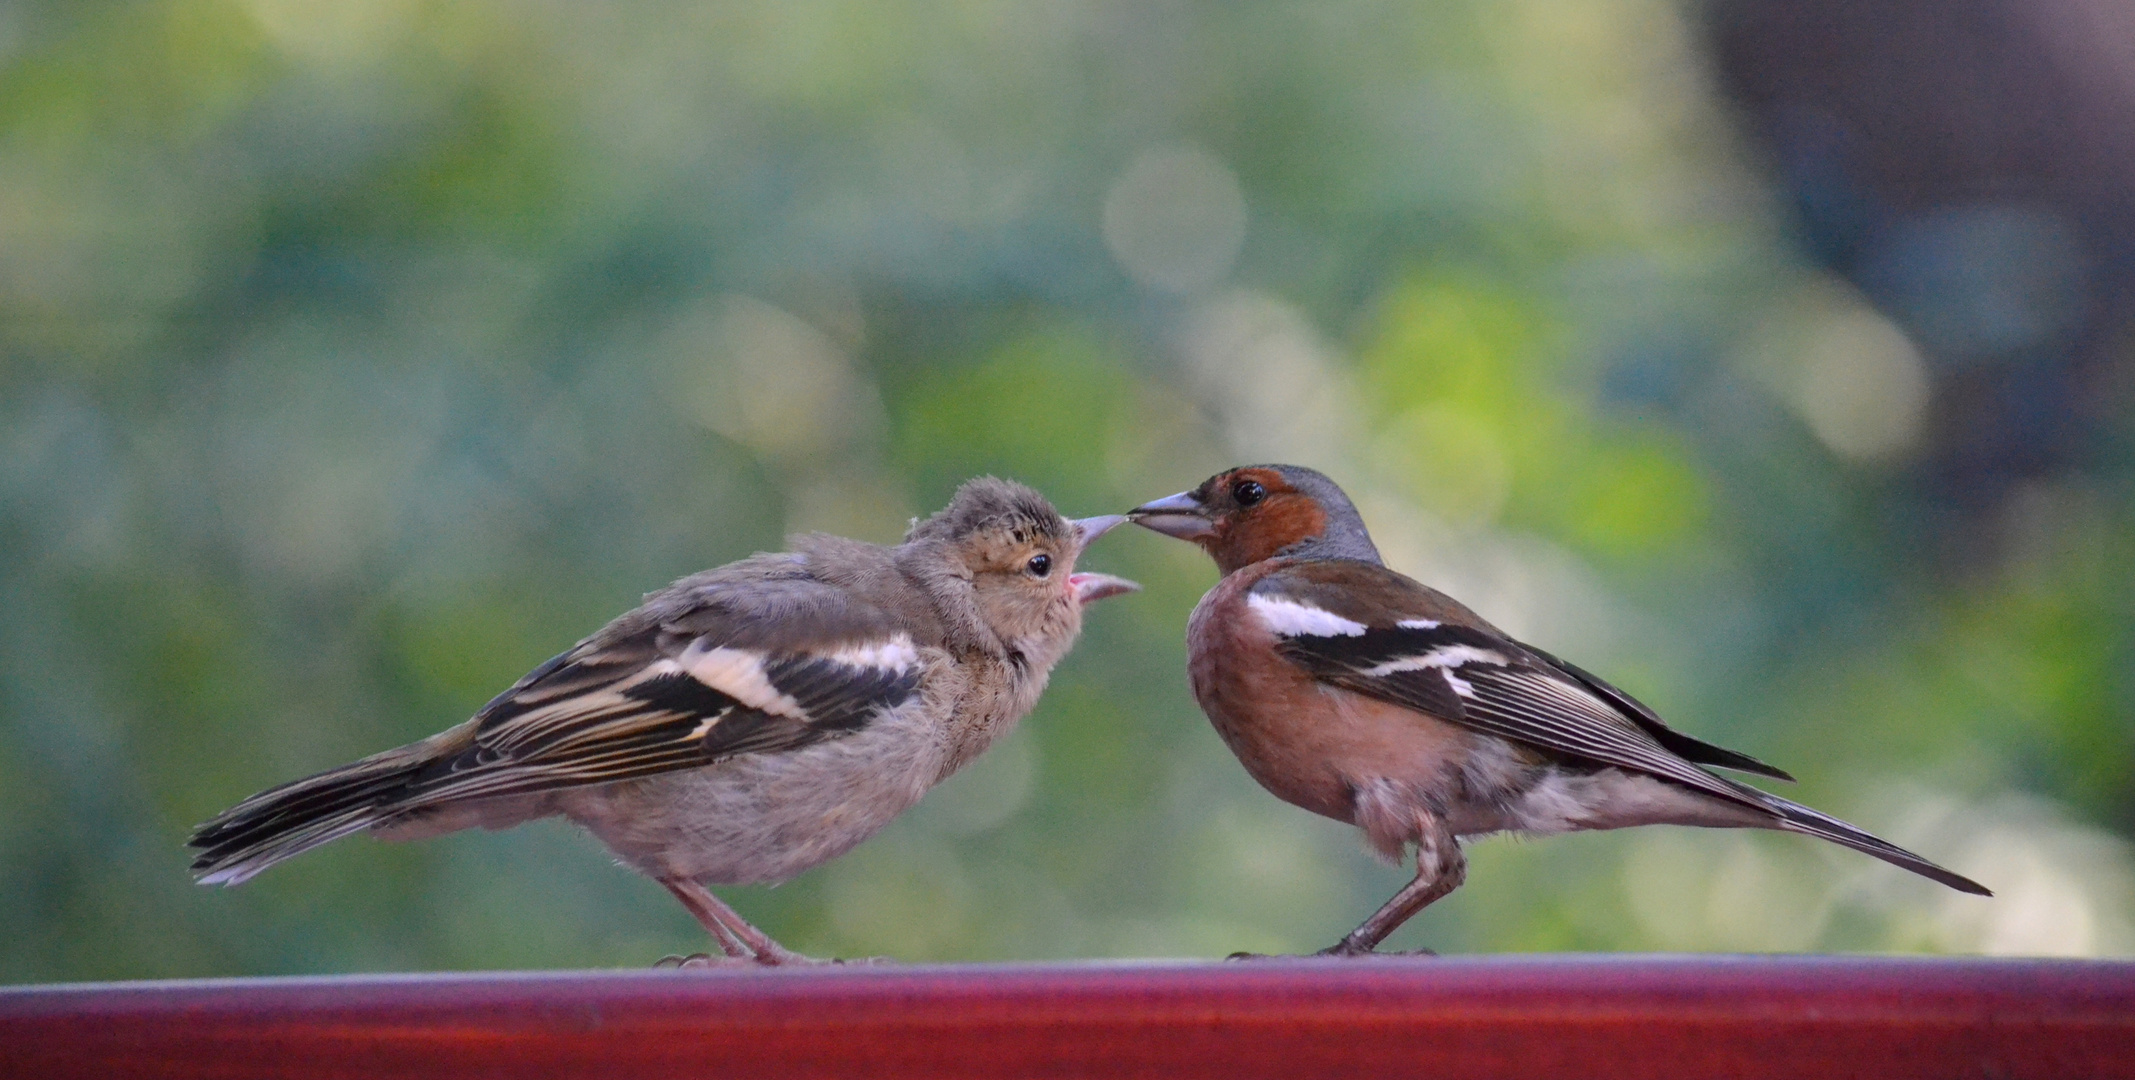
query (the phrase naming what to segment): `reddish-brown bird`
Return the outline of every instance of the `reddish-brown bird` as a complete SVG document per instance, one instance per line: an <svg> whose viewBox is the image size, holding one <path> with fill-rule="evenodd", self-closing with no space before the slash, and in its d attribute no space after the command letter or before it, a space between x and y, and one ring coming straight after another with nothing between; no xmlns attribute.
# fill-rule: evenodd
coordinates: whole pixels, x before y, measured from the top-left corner
<svg viewBox="0 0 2135 1080"><path fill-rule="evenodd" d="M1990 895L1982 886L1832 817L1706 770L1708 765L1790 781L1778 768L1672 730L1633 697L1577 667L1514 640L1453 599L1385 566L1352 502L1330 479L1308 468L1272 464L1232 469L1191 490L1131 510L1129 520L1204 548L1224 575L1195 608L1188 627L1190 681L1197 700L1225 742L1260 785L1287 802L1361 828L1377 853L1393 862L1415 848L1416 878L1325 955L1367 954L1394 929L1465 880L1460 838L1506 831L1538 835L1654 824L1770 829L1808 834L1845 845L1967 893Z"/></svg>

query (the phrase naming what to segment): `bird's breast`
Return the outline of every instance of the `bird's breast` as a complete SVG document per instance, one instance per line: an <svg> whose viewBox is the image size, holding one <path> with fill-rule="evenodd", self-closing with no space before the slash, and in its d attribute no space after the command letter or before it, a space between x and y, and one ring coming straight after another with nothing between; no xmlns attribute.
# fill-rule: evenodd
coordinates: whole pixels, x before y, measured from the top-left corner
<svg viewBox="0 0 2135 1080"><path fill-rule="evenodd" d="M1252 777L1271 793L1295 805L1338 820L1352 821L1351 798L1343 779L1333 771L1320 747L1320 719L1328 707L1317 683L1277 654L1275 637L1245 603L1246 591L1259 575L1255 566L1229 574L1198 603L1188 622L1189 678L1197 702L1219 735Z"/></svg>
<svg viewBox="0 0 2135 1080"><path fill-rule="evenodd" d="M1277 635L1246 601L1247 591L1263 572L1250 566L1225 578L1196 608L1189 622L1189 676L1198 704L1249 774L1278 798L1336 820L1357 823L1357 792L1390 784L1413 794L1419 805L1452 796L1470 748L1470 735L1458 725L1321 683L1279 653Z"/></svg>
<svg viewBox="0 0 2135 1080"><path fill-rule="evenodd" d="M938 782L955 773L1012 730L1017 722L1034 707L1046 684L1048 669L1002 657L982 656L955 661L945 659L934 666L925 688L943 720L941 734L944 750Z"/></svg>

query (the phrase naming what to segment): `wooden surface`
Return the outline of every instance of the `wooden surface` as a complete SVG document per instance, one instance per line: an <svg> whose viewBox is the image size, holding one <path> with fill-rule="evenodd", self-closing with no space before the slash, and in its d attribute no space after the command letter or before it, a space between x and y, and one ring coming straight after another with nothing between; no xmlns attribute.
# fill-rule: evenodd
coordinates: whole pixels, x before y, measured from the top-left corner
<svg viewBox="0 0 2135 1080"><path fill-rule="evenodd" d="M0 988L0 1074L29 1077L601 1077L866 1075L872 1077L1044 1076L1255 1077L1657 1077L2135 1077L2135 964L2107 962L1777 957L1552 957L931 967L755 972L646 971L231 980Z"/></svg>

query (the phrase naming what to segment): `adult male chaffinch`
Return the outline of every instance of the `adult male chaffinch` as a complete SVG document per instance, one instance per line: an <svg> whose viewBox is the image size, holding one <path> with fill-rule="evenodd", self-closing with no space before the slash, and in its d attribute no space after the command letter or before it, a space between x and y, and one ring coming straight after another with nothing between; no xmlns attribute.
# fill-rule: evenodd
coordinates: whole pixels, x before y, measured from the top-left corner
<svg viewBox="0 0 2135 1080"><path fill-rule="evenodd" d="M1837 819L1710 772L1702 764L1791 781L1777 768L1669 729L1650 709L1599 678L1504 634L1458 602L1385 566L1357 510L1338 486L1317 471L1290 465L1240 467L1214 476L1194 490L1146 503L1127 515L1134 523L1199 545L1213 557L1223 577L1201 600L1188 621L1189 676L1197 701L1227 745L1261 786L1285 801L1361 828L1374 850L1391 862L1416 847L1417 877L1324 955L1368 954L1391 931L1465 880L1461 837L1507 831L1540 835L1651 824L1763 828L1813 835L1859 850L1964 892L1990 896L1986 888Z"/></svg>
<svg viewBox="0 0 2135 1080"><path fill-rule="evenodd" d="M1035 705L1051 671L1079 635L1083 604L1139 588L1123 578L1074 571L1085 546L1124 518L1063 519L1043 496L1025 486L988 477L963 484L943 511L913 525L899 546L887 547L820 534L797 537L791 553L762 554L681 579L518 681L464 723L424 740L254 795L199 827L188 843L201 850L192 868L202 883L237 884L284 859L359 830L400 841L480 826L494 830L558 813L589 829L628 865L662 883L701 922L729 961L777 964L803 960L739 917L706 886L781 881L834 858L866 839L991 745Z"/></svg>

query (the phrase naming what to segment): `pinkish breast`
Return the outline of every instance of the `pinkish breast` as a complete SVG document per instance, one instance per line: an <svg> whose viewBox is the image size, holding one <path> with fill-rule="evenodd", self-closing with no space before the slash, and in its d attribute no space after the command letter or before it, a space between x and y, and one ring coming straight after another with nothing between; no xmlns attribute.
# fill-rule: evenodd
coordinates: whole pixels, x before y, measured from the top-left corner
<svg viewBox="0 0 2135 1080"><path fill-rule="evenodd" d="M1320 683L1277 652L1277 638L1246 602L1248 589L1261 578L1281 568L1281 560L1270 560L1228 575L1200 601L1189 620L1189 678L1198 703L1245 769L1268 791L1287 802L1340 821L1356 822L1355 792L1363 788L1392 786L1418 794L1456 788L1460 765L1469 753L1470 735L1456 724Z"/></svg>

